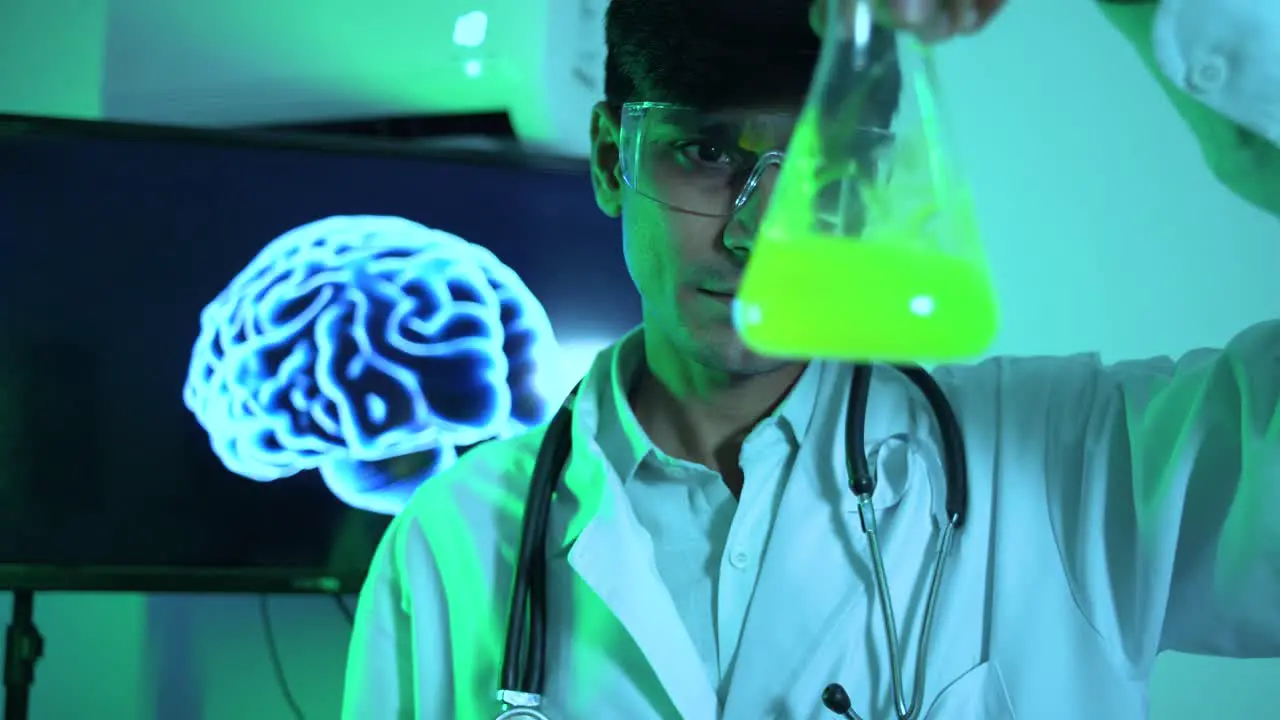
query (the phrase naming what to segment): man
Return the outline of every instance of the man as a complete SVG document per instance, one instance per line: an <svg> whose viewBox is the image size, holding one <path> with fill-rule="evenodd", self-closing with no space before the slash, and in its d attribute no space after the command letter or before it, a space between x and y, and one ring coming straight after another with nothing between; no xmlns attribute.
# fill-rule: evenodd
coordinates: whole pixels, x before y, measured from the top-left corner
<svg viewBox="0 0 1280 720"><path fill-rule="evenodd" d="M853 371L839 364L778 362L753 355L740 344L730 322L730 300L768 198L772 170L739 211L725 219L691 214L694 198L655 170L714 166L777 148L786 133L757 133L745 149L687 134L690 118L772 128L780 107L795 113L807 87L817 43L794 0L613 0L608 12L607 98L592 115L593 177L598 206L623 221L623 251L643 304L643 327L600 355L573 402L572 451L553 507L547 543L546 678L542 709L550 718L829 718L820 698L828 682L842 682L862 718L893 717L889 659L864 536L858 528L844 470L844 409ZM1225 350L1106 367L1091 355L1056 359L998 359L934 372L956 412L968 449L968 521L956 540L932 631L919 717L929 720L1144 718L1147 679L1157 653L1166 649L1241 657L1280 657L1280 324L1270 322L1242 332ZM543 430L479 447L421 489L387 532L360 600L343 712L347 720L493 718L522 509ZM877 471L876 507L910 696L926 586L940 521L940 444L924 403L900 374L880 368L873 374L863 449ZM939 37L954 27L900 14L893 19Z"/></svg>

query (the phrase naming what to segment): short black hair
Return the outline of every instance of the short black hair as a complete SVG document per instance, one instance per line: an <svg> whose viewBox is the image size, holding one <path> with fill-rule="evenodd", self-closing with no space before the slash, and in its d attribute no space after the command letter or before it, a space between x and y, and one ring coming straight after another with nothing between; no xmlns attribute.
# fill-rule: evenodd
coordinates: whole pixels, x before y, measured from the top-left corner
<svg viewBox="0 0 1280 720"><path fill-rule="evenodd" d="M805 98L819 54L820 42L810 26L808 0L611 0L606 15L605 101L614 106L630 101L657 100L710 109L772 105L799 107ZM889 117L894 113L902 84L896 70L887 75L885 87L876 89L890 107L885 108ZM878 29L873 40L873 56L885 51L892 57L895 45L892 31Z"/></svg>

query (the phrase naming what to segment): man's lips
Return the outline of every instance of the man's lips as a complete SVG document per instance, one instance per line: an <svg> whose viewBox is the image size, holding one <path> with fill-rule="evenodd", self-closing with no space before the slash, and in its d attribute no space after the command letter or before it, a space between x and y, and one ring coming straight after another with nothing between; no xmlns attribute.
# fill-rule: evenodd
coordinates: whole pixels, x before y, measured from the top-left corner
<svg viewBox="0 0 1280 720"><path fill-rule="evenodd" d="M704 289L700 289L699 293L710 298L724 302L732 302L735 298L735 293L731 291L729 292L717 291Z"/></svg>

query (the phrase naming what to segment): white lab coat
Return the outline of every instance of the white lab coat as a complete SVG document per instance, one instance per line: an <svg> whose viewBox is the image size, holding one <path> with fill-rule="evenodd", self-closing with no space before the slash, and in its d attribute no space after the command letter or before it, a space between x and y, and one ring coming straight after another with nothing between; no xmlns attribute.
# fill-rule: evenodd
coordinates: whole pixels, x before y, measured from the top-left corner
<svg viewBox="0 0 1280 720"><path fill-rule="evenodd" d="M1280 3L1275 0L1169 0L1136 4L1114 0L1105 0L1097 5L1134 47L1145 64L1154 72L1176 109L1190 127L1213 174L1235 194L1263 210L1280 217Z"/></svg>
<svg viewBox="0 0 1280 720"><path fill-rule="evenodd" d="M1240 657L1280 657L1280 347L1280 322L1259 325L1238 336L1225 350L1104 367L1095 356L996 360L936 372L964 430L970 479L967 523L956 541L933 634L924 703L926 720L1117 720L1146 717L1146 682L1157 652L1167 649ZM842 413L819 416L797 462L811 467L785 489L744 628L733 681L722 708L654 565L651 544L592 436L596 421L580 394L573 424L574 448L551 522L546 711L553 719L827 718L818 696L830 681L842 681L865 718L891 718L887 658L865 544L845 482ZM480 447L424 486L394 523L377 554L359 603L343 715L346 720L492 718L521 510L541 431ZM878 369L873 382L866 431L867 449L897 432L911 435L905 462L880 462L880 485L874 497L907 666L913 668L925 586L939 524L943 482L936 434L925 403L902 375ZM839 372L822 391L847 393L849 373ZM583 393L609 368L607 356L591 370Z"/></svg>
<svg viewBox="0 0 1280 720"><path fill-rule="evenodd" d="M1280 4L1272 0L1159 0L1149 29L1152 59L1167 81L1220 115L1280 147Z"/></svg>

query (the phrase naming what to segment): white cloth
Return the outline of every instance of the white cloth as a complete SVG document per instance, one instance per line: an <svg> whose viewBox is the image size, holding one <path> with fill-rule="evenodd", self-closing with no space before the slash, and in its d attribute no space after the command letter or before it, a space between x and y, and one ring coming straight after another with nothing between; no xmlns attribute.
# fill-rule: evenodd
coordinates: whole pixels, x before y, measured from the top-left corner
<svg viewBox="0 0 1280 720"><path fill-rule="evenodd" d="M924 696L924 720L1126 720L1146 717L1146 683L1157 652L1167 649L1241 657L1280 657L1280 418L1280 322L1247 329L1222 350L1104 367L1095 356L995 360L935 372L957 415L967 447L968 520L956 540L935 621ZM865 718L891 717L888 663L866 546L846 484L843 404L850 378L844 367L821 373L810 427L783 493L743 628L732 679L722 704L656 566L654 545L600 447L601 395L609 387L611 365L606 354L592 369L574 406L571 457L552 514L549 539L546 713L554 719L829 718L818 697L827 682L842 681ZM422 487L390 528L372 564L357 610L343 712L345 720L493 718L521 510L543 429L479 447ZM909 679L944 495L937 436L927 405L900 374L885 368L872 377L863 453L904 432L910 439L876 455L880 482L874 498Z"/></svg>
<svg viewBox="0 0 1280 720"><path fill-rule="evenodd" d="M792 475L796 453L810 425L823 366L815 364L808 368L776 411L754 428L745 439L740 456L744 481L739 501L735 501L718 473L698 464L672 458L653 445L632 411L627 397L643 360L642 335L637 331L611 348L610 389L602 398L598 441L611 470L622 480L627 498L639 523L652 539L656 567L707 671L707 677L718 690L727 690L747 610L754 590L785 481Z"/></svg>
<svg viewBox="0 0 1280 720"><path fill-rule="evenodd" d="M1153 23L1152 36L1154 56L1161 70L1172 83L1224 117L1280 146L1280 0L1161 0Z"/></svg>

